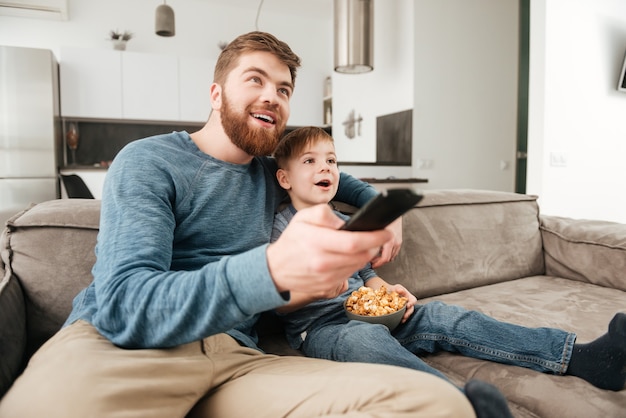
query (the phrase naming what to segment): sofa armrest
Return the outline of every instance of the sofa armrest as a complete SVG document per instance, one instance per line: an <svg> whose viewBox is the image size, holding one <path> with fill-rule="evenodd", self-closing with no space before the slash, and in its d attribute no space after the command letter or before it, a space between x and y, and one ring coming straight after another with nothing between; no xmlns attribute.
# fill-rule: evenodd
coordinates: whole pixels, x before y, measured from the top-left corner
<svg viewBox="0 0 626 418"><path fill-rule="evenodd" d="M72 302L77 293L92 281L91 269L95 261L94 248L99 227L100 201L92 199L57 199L34 205L8 221L6 246L2 248L11 253L10 261L5 261L12 274L18 281L24 295L26 322L26 339L25 359L29 358L42 344L61 328L72 309Z"/></svg>
<svg viewBox="0 0 626 418"><path fill-rule="evenodd" d="M605 221L583 220L544 215L540 215L540 226L544 250L544 257L547 275L556 276L626 291L626 228L626 224Z"/></svg>
<svg viewBox="0 0 626 418"><path fill-rule="evenodd" d="M18 280L14 277L8 264L11 254L7 246L6 240L7 236L3 235L0 239L0 351L0 398L4 395L21 371L26 341L26 317L24 296Z"/></svg>

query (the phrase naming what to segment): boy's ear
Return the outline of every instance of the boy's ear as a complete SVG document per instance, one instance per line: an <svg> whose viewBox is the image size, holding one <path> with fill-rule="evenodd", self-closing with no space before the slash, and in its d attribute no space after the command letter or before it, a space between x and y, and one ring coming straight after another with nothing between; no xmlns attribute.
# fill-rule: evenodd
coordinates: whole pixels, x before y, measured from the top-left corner
<svg viewBox="0 0 626 418"><path fill-rule="evenodd" d="M291 188L286 171L283 169L278 169L276 173L276 176L279 184L283 189L288 190Z"/></svg>

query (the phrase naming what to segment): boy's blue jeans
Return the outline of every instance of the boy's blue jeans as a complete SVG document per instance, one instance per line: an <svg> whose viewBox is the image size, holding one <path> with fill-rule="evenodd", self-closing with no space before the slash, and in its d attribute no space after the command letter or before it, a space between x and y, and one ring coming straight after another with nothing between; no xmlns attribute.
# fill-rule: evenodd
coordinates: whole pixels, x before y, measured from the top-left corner
<svg viewBox="0 0 626 418"><path fill-rule="evenodd" d="M417 306L407 322L398 326L392 333L383 325L370 324L359 321L350 321L343 315L336 315L325 324L308 331L302 348L307 356L347 362L362 362L395 365L432 373L447 379L443 374L425 363L418 356L423 354L444 351L460 353L465 356L529 368L537 371L562 374L567 370L576 335L562 330L550 328L529 328L499 321L476 311L470 311L458 306L435 302Z"/></svg>

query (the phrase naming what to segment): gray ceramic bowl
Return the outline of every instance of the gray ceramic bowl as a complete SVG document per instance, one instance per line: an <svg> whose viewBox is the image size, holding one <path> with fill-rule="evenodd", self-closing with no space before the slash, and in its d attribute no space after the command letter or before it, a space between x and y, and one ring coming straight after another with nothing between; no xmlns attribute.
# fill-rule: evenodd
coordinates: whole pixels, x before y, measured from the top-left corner
<svg viewBox="0 0 626 418"><path fill-rule="evenodd" d="M404 314L406 310L406 305L401 309L393 313L385 315L377 316L372 316L360 315L350 312L346 308L347 299L344 303L344 310L348 318L352 320L357 320L369 323L382 324L388 327L391 332L399 325Z"/></svg>

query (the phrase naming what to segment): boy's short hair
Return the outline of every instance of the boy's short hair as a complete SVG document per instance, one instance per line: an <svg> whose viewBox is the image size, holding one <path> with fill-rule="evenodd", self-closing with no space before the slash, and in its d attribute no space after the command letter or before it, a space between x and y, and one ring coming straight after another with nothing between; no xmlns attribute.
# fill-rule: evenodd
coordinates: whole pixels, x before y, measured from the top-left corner
<svg viewBox="0 0 626 418"><path fill-rule="evenodd" d="M328 141L334 144L333 137L320 127L310 126L295 129L284 136L279 142L273 154L279 168L285 168L290 160L300 155L306 147L312 143L322 140Z"/></svg>

